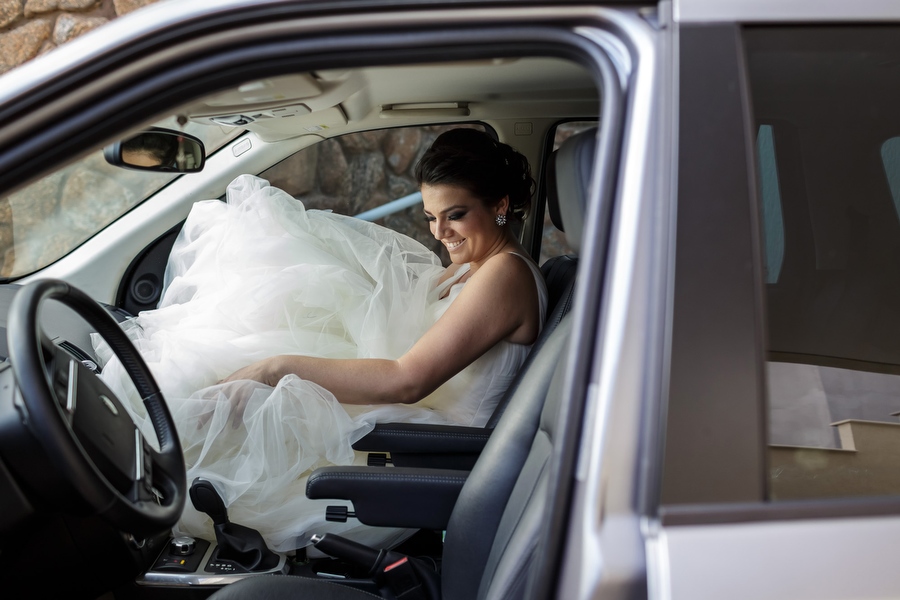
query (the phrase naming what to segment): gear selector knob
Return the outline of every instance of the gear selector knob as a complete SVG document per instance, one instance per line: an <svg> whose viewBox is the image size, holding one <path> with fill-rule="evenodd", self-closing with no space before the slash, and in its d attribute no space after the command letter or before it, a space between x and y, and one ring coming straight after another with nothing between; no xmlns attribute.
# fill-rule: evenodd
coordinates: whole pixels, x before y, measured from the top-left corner
<svg viewBox="0 0 900 600"><path fill-rule="evenodd" d="M174 537L170 543L170 553L174 555L184 556L191 555L195 549L195 542L194 538L185 536Z"/></svg>

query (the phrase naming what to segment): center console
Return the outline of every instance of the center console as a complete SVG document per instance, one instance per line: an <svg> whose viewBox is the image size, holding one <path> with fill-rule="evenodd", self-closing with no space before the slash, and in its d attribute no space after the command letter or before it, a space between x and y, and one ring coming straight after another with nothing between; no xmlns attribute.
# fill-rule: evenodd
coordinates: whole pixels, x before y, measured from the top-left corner
<svg viewBox="0 0 900 600"><path fill-rule="evenodd" d="M183 536L172 538L149 570L137 578L136 583L141 586L170 587L222 586L247 577L275 573L286 574L289 569L286 556L279 553L276 566L263 570L249 571L238 562L226 556L220 556L220 547L214 542Z"/></svg>

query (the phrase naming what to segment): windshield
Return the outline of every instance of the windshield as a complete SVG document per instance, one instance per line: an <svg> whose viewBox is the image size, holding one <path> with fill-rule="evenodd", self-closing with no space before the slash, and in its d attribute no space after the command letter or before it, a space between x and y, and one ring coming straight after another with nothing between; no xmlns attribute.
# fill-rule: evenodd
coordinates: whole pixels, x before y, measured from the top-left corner
<svg viewBox="0 0 900 600"><path fill-rule="evenodd" d="M46 176L27 187L0 200L0 277L12 279L24 276L45 267L67 254L118 218L165 186L180 175L129 170L109 165L103 157L101 148L86 157ZM188 123L183 128L172 118L156 124L161 127L180 129L201 139L210 154L241 133L241 129Z"/></svg>

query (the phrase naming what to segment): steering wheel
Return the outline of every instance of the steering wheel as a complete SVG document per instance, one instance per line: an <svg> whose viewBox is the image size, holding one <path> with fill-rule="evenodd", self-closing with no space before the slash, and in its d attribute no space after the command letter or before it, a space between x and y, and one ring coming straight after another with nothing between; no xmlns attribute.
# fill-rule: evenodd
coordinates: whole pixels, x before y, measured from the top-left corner
<svg viewBox="0 0 900 600"><path fill-rule="evenodd" d="M186 495L186 478L184 460L174 421L145 362L115 320L97 303L83 292L61 280L45 279L22 286L11 303L8 320L8 343L12 370L26 410L29 426L51 460L89 507L120 530L141 538L171 528L182 514ZM119 400L92 370L47 338L39 324L40 307L46 299L57 299L78 314L108 343L135 385L143 401L159 442L159 451L147 443Z"/></svg>

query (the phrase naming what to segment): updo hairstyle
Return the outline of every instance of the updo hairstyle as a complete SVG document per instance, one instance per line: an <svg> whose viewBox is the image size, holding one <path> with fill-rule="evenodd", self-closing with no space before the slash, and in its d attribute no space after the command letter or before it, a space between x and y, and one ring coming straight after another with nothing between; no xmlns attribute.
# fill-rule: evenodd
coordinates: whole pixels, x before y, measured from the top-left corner
<svg viewBox="0 0 900 600"><path fill-rule="evenodd" d="M473 129L454 129L442 133L425 153L414 170L418 185L451 185L463 188L490 207L494 206L505 196L509 195L509 209L506 216L512 220L523 221L528 212L535 186L527 159L509 145L496 141L486 133Z"/></svg>

